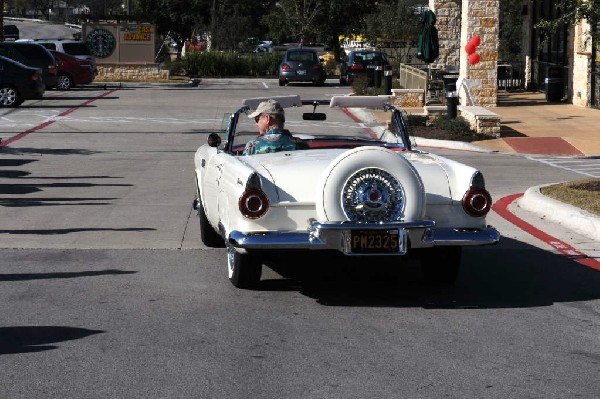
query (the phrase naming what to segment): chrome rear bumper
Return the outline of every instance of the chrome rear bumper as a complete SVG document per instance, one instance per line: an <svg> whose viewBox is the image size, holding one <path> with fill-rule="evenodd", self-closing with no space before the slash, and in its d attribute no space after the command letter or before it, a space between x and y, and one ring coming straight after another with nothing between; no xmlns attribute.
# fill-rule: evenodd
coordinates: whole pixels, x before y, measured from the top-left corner
<svg viewBox="0 0 600 399"><path fill-rule="evenodd" d="M482 229L475 229L435 228L435 221L426 220L417 222L376 224L366 224L341 222L337 223L331 222L324 223L313 221L307 232L268 232L246 233L234 230L229 233L226 240L229 246L242 249L303 249L318 250L331 249L340 251L348 255L358 255L351 252L350 247L351 232L358 230L398 230L401 242L398 252L386 253L386 255L403 255L407 252L406 238L410 238L413 247L456 246L470 246L496 244L500 238L500 233L494 228L490 226ZM414 245L419 241L424 245ZM374 255L381 255L381 253L370 253Z"/></svg>

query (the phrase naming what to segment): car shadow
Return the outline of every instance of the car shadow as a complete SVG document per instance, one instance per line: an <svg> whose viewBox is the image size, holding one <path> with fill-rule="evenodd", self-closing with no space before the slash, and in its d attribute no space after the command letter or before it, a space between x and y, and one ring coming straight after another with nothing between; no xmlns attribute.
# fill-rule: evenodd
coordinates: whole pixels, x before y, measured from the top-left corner
<svg viewBox="0 0 600 399"><path fill-rule="evenodd" d="M294 254L267 261L266 265L282 276L282 279L262 280L258 290L295 290L326 306L398 307L446 308L511 308L549 306L557 302L587 301L600 298L600 273L563 255L554 254L509 238L504 238L498 245L490 247L473 247L464 249L460 275L455 285L448 287L428 285L423 279L417 262L406 262L392 265L390 261L382 262L377 258L358 259L331 255L322 258L314 254Z"/></svg>
<svg viewBox="0 0 600 399"><path fill-rule="evenodd" d="M106 332L101 330L94 330L82 328L59 326L16 326L14 327L0 327L0 355L11 354L39 352L58 348L58 346L49 344L85 338L88 336Z"/></svg>
<svg viewBox="0 0 600 399"><path fill-rule="evenodd" d="M48 279L62 279L110 275L133 274L137 273L137 271L129 271L114 269L107 269L103 270L98 270L75 272L61 272L39 273L8 273L0 274L0 282L15 281L47 280Z"/></svg>

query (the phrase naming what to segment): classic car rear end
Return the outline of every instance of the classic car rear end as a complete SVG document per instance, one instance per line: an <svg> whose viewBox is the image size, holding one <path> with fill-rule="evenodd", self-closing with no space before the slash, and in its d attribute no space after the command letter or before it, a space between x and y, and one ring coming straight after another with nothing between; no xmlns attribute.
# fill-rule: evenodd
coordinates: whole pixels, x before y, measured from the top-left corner
<svg viewBox="0 0 600 399"><path fill-rule="evenodd" d="M195 165L198 197L195 206L199 213L203 243L212 246L226 245L230 281L237 287L253 287L259 282L263 254L275 250L333 250L352 257L393 256L401 260L407 257L420 257L426 277L431 281L450 283L456 278L460 263L460 247L468 245L483 245L498 242L499 233L485 224L485 216L491 207L491 198L485 188L483 177L476 169L435 155L414 150L400 111L383 104L379 97L347 100L334 98L327 116L316 112L319 102L305 102L309 107L308 112L300 113L302 102L299 98L279 98L298 108L287 108L287 126L302 142L302 149L247 156L239 151L256 129L245 115L245 110L256 108L256 100L248 100L238 112L231 114L221 137L215 134L210 137L211 143L198 149L195 158ZM355 122L339 109L356 105L361 101L367 106L379 105L389 111L392 118L391 128Z"/></svg>

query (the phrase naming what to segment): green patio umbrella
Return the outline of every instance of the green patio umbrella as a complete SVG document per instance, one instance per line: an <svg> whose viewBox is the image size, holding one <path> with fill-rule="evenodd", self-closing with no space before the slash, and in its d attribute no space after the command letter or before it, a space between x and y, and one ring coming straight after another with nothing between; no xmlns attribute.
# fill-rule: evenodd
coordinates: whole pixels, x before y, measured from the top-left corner
<svg viewBox="0 0 600 399"><path fill-rule="evenodd" d="M437 28L435 27L436 17L432 11L428 10L423 13L422 20L422 28L419 34L417 52L417 58L427 63L430 63L437 59L439 55L439 44Z"/></svg>

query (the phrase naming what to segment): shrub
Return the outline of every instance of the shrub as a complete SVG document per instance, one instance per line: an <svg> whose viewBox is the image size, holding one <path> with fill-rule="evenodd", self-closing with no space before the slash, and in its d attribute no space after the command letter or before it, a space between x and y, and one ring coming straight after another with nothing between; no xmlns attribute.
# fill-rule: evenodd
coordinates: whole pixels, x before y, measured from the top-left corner
<svg viewBox="0 0 600 399"><path fill-rule="evenodd" d="M457 133L472 132L469 122L463 117L459 116L454 119L449 119L444 116L439 116L430 121L431 125L443 130L453 133Z"/></svg>
<svg viewBox="0 0 600 399"><path fill-rule="evenodd" d="M407 121L409 126L426 126L428 122L428 116L424 115L408 114L407 117Z"/></svg>
<svg viewBox="0 0 600 399"><path fill-rule="evenodd" d="M236 52L225 52L211 51L209 52L195 52L189 53L181 59L181 63L186 75L191 76L219 77L224 76L271 76L276 75L280 61L280 55L268 53L254 54L240 54Z"/></svg>
<svg viewBox="0 0 600 399"><path fill-rule="evenodd" d="M384 83L382 80L380 87L374 87L369 85L369 77L360 77L353 80L352 85L352 89L355 95L366 95L370 96L379 95L384 95L385 87ZM392 79L392 89L400 88L399 80Z"/></svg>

